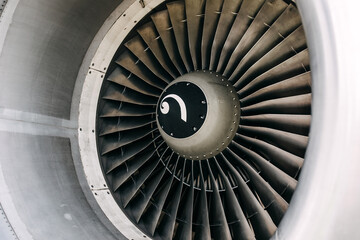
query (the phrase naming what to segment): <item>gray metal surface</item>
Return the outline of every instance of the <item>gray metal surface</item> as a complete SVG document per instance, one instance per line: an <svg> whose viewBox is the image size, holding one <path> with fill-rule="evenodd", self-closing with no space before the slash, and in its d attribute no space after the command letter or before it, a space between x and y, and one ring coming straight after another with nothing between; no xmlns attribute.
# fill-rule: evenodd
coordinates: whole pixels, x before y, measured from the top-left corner
<svg viewBox="0 0 360 240"><path fill-rule="evenodd" d="M71 111L73 105L78 105L77 98L73 93L81 83L77 78L81 64L87 60L85 54L97 42L95 35L108 17L121 1L36 1L13 0L8 2L0 19L0 140L1 147L0 166L0 189L1 216L0 239L65 239L124 239L121 233L117 231L98 208L93 193L88 186L79 161L79 152L77 144L77 110Z"/></svg>
<svg viewBox="0 0 360 240"><path fill-rule="evenodd" d="M12 17L11 26L8 30L0 58L0 74L3 83L0 89L0 106L27 112L32 112L62 118L69 119L73 91L75 82L79 69L88 47L97 31L111 12L120 1L75 1L71 0L59 1L47 1L29 0L19 2Z"/></svg>
<svg viewBox="0 0 360 240"><path fill-rule="evenodd" d="M19 217L33 239L116 239L102 224L94 224L92 223L98 221L97 217L89 206L78 182L71 154L70 145L70 139L66 138L43 136L38 136L16 133L6 133L4 132L0 134L0 142L7 143L8 148L2 149L2 154L0 158L0 162L5 183L8 189ZM9 216L10 224L12 218ZM16 146L16 150L12 146ZM16 224L14 228L16 232Z"/></svg>
<svg viewBox="0 0 360 240"><path fill-rule="evenodd" d="M289 209L282 222L274 239L360 239L360 220L359 216L360 208L360 190L359 186L360 158L360 96L358 92L360 88L359 78L360 74L359 61L360 48L359 44L360 36L358 25L360 18L358 11L359 5L358 1L350 0L341 2L334 0L302 0L297 3L303 18L303 22L308 42L313 79L313 88L312 119L309 144L302 173L299 180L299 184Z"/></svg>

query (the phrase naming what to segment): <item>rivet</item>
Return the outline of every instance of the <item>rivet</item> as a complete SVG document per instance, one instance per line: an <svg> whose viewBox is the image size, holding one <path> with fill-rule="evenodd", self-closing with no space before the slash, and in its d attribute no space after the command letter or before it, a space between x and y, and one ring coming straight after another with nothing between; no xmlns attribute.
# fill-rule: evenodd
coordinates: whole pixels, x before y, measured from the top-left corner
<svg viewBox="0 0 360 240"><path fill-rule="evenodd" d="M222 146L223 145L226 143L222 142Z"/></svg>
<svg viewBox="0 0 360 240"><path fill-rule="evenodd" d="M204 100L201 101L202 104L206 104L206 101Z"/></svg>
<svg viewBox="0 0 360 240"><path fill-rule="evenodd" d="M219 75L216 75L217 78Z"/></svg>
<svg viewBox="0 0 360 240"><path fill-rule="evenodd" d="M198 159L199 159L199 156L195 157Z"/></svg>
<svg viewBox="0 0 360 240"><path fill-rule="evenodd" d="M236 100L235 96L233 99L234 100Z"/></svg>
<svg viewBox="0 0 360 240"><path fill-rule="evenodd" d="M206 157L205 153L203 156L204 157Z"/></svg>
<svg viewBox="0 0 360 240"><path fill-rule="evenodd" d="M171 136L173 136L173 133L170 133Z"/></svg>
<svg viewBox="0 0 360 240"><path fill-rule="evenodd" d="M187 83L186 86L189 86L190 84L191 83Z"/></svg>
<svg viewBox="0 0 360 240"><path fill-rule="evenodd" d="M189 156L190 159L192 159L192 156Z"/></svg>
<svg viewBox="0 0 360 240"><path fill-rule="evenodd" d="M196 131L198 129L195 127L193 127L193 131Z"/></svg>
<svg viewBox="0 0 360 240"><path fill-rule="evenodd" d="M205 118L202 114L200 117L200 119L204 119Z"/></svg>

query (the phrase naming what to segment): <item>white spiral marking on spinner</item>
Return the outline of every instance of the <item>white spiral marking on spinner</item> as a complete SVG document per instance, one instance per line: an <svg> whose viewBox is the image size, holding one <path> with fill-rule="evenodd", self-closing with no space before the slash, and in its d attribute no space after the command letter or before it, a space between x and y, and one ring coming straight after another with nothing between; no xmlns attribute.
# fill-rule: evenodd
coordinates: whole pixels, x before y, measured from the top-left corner
<svg viewBox="0 0 360 240"><path fill-rule="evenodd" d="M187 111L186 106L184 102L178 95L174 94L170 94L164 98L163 99L160 104L160 109L161 113L165 115L169 113L170 107L168 103L168 102L163 101L166 100L167 98L171 98L173 99L179 104L180 108L181 119L185 122L187 122Z"/></svg>

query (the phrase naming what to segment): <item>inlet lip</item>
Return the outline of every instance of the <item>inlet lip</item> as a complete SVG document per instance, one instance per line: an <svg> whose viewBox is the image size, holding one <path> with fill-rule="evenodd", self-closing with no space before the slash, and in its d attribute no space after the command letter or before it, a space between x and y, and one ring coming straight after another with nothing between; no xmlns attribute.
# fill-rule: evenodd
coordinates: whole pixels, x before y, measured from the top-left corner
<svg viewBox="0 0 360 240"><path fill-rule="evenodd" d="M236 91L226 78L214 72L208 71L196 71L181 76L166 87L160 97L157 106L157 124L161 135L171 149L179 155L188 159L201 160L211 158L226 148L234 137L239 125L240 117L240 103Z"/></svg>

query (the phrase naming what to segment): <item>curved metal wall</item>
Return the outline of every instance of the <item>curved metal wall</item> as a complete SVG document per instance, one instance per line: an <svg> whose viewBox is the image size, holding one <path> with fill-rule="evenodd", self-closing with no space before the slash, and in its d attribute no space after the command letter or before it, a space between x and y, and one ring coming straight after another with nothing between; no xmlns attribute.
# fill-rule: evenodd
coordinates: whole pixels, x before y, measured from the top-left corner
<svg viewBox="0 0 360 240"><path fill-rule="evenodd" d="M1 146L0 163L0 198L1 206L7 217L0 224L0 239L123 239L122 235L110 226L110 231L99 218L106 220L101 211L95 213L91 205L91 195L86 197L79 182L81 178L81 168L76 160L77 152L77 121L76 110L72 113L72 97L79 70L90 45L101 26L121 1L106 0L102 1L74 0L40 1L36 0L23 1L13 0L8 2L0 20L0 50L0 142Z"/></svg>

